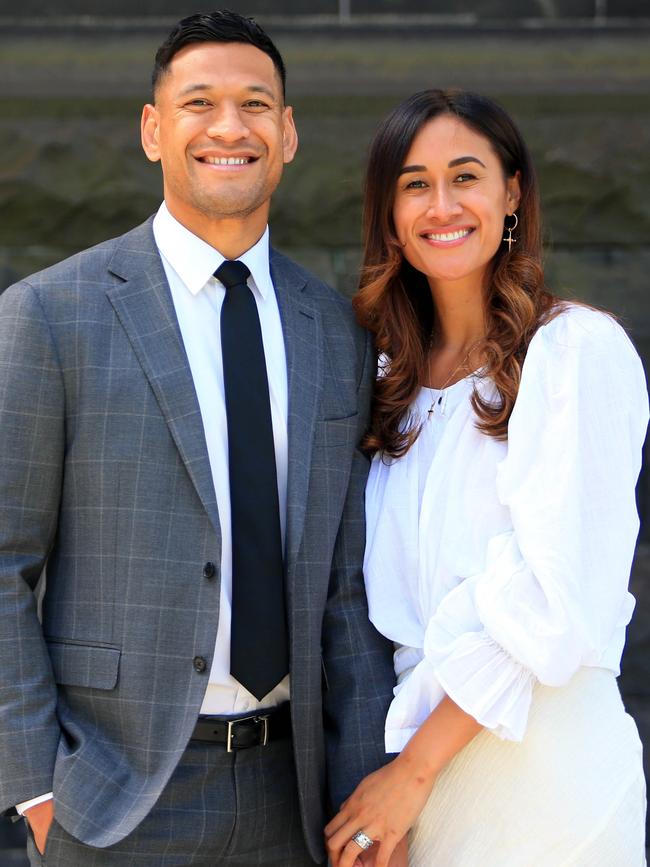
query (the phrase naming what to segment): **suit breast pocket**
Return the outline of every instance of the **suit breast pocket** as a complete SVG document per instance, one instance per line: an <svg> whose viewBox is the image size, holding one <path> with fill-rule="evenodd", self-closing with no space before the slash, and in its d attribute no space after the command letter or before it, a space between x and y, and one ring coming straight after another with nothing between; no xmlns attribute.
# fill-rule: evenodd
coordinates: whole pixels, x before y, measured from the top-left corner
<svg viewBox="0 0 650 867"><path fill-rule="evenodd" d="M322 438L322 444L325 449L338 449L346 447L356 447L358 436L357 428L358 420L358 412L355 412L341 417L325 418L320 421L319 427Z"/></svg>

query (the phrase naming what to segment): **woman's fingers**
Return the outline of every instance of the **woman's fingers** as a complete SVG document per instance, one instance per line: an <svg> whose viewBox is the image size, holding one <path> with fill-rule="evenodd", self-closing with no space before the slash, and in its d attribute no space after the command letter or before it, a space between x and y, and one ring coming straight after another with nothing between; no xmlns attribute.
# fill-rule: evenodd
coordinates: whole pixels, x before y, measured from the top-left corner
<svg viewBox="0 0 650 867"><path fill-rule="evenodd" d="M337 867L355 867L362 864L361 857L362 852L371 850L365 850L351 838L350 838L342 850L340 856ZM373 850L378 845L375 841L372 848ZM371 835L367 834L370 839L373 839ZM376 861L373 863L376 865Z"/></svg>
<svg viewBox="0 0 650 867"><path fill-rule="evenodd" d="M400 842L397 835L389 832L384 840L378 844L378 847L374 863L374 867L389 867L390 861L399 842Z"/></svg>
<svg viewBox="0 0 650 867"><path fill-rule="evenodd" d="M325 827L324 832L326 839L331 838L339 829L343 827L348 820L348 818L343 808Z"/></svg>
<svg viewBox="0 0 650 867"><path fill-rule="evenodd" d="M396 835L392 834L383 841L375 840L372 849L366 850L369 854L372 853L370 861L374 867L389 867L392 856L399 840ZM361 858L362 848L351 838L343 849L337 862L332 861L334 867L362 867L363 863ZM373 839L372 835L367 835Z"/></svg>
<svg viewBox="0 0 650 867"><path fill-rule="evenodd" d="M334 867L338 867L338 864L346 847L350 844L353 835L359 831L359 827L351 822L347 822L342 827L327 839L327 848ZM362 851L362 847L358 846L357 844L353 844L355 848L353 850L357 856Z"/></svg>
<svg viewBox="0 0 650 867"><path fill-rule="evenodd" d="M326 845L333 867L351 867L362 852L369 851L353 839L360 831L363 836L362 841L365 837L374 841L379 838L368 831L366 826L360 826L360 820L352 818L335 833L327 839Z"/></svg>

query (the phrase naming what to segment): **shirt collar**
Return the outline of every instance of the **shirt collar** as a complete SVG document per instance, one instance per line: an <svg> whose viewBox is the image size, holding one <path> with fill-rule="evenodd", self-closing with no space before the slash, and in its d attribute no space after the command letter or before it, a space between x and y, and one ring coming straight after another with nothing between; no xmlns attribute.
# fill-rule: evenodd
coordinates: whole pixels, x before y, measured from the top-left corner
<svg viewBox="0 0 650 867"><path fill-rule="evenodd" d="M154 238L159 251L192 295L196 295L203 289L225 258L219 251L194 234L174 218L163 201L154 219L153 225ZM248 283L258 290L263 299L273 288L270 275L269 254L269 232L268 225L257 243L238 258L250 269L252 279Z"/></svg>

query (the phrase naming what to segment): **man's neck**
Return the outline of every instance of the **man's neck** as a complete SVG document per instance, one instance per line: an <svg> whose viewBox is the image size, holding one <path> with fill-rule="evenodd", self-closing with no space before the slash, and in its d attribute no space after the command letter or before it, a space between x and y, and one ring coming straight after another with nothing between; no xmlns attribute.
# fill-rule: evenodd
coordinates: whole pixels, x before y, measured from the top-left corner
<svg viewBox="0 0 650 867"><path fill-rule="evenodd" d="M266 228L268 216L268 208L261 209L243 218L236 217L219 219L211 219L193 212L189 214L181 213L173 205L166 201L166 205L170 213L180 224L219 252L227 259L236 259L253 247L261 238Z"/></svg>

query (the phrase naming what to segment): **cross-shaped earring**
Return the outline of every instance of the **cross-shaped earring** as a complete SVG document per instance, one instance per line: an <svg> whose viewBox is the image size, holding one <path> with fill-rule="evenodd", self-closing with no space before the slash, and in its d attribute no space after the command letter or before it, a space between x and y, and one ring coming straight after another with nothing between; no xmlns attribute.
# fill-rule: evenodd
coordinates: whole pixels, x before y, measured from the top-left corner
<svg viewBox="0 0 650 867"><path fill-rule="evenodd" d="M509 253L511 250L512 244L516 242L517 239L512 236L513 231L515 230L518 224L518 218L515 212L511 215L507 216L513 216L515 221L512 227L506 226L504 220L504 228L508 233L508 237L503 237L503 242L507 243L509 248Z"/></svg>

